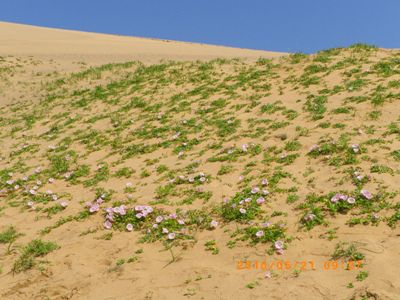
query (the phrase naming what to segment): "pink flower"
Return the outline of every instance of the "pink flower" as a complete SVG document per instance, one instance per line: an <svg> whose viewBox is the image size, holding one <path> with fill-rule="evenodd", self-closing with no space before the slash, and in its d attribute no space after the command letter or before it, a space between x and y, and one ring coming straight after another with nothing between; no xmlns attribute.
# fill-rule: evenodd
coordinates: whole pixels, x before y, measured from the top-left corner
<svg viewBox="0 0 400 300"><path fill-rule="evenodd" d="M340 199L340 194L338 194L334 195L331 199L331 202L334 203L338 202Z"/></svg>
<svg viewBox="0 0 400 300"><path fill-rule="evenodd" d="M350 204L354 204L355 202L355 198L351 197L350 196L347 200L348 203Z"/></svg>
<svg viewBox="0 0 400 300"><path fill-rule="evenodd" d="M206 181L206 177L200 177L200 182L205 182Z"/></svg>
<svg viewBox="0 0 400 300"><path fill-rule="evenodd" d="M142 219L143 215L142 213L138 213L134 216L136 216L136 218L140 219L141 217Z"/></svg>
<svg viewBox="0 0 400 300"><path fill-rule="evenodd" d="M171 240L175 239L176 235L175 233L169 233L168 235L168 239Z"/></svg>
<svg viewBox="0 0 400 300"><path fill-rule="evenodd" d="M350 147L352 147L354 153L360 152L359 151L359 145L358 144L354 144Z"/></svg>
<svg viewBox="0 0 400 300"><path fill-rule="evenodd" d="M270 226L272 224L269 222L265 222L260 224L262 226L260 227L266 228Z"/></svg>
<svg viewBox="0 0 400 300"><path fill-rule="evenodd" d="M282 241L279 240L275 242L274 245L275 249L278 250L283 250L284 245Z"/></svg>
<svg viewBox="0 0 400 300"><path fill-rule="evenodd" d="M257 231L255 235L260 238L260 237L264 236L264 231L260 231L262 230L258 231Z"/></svg>
<svg viewBox="0 0 400 300"><path fill-rule="evenodd" d="M244 176L240 175L242 176L239 176L239 181L243 181L244 180Z"/></svg>
<svg viewBox="0 0 400 300"><path fill-rule="evenodd" d="M261 191L260 190L258 187L253 187L251 191L252 194L255 194Z"/></svg>
<svg viewBox="0 0 400 300"><path fill-rule="evenodd" d="M158 228L158 224L154 224L151 226L155 229Z"/></svg>
<svg viewBox="0 0 400 300"><path fill-rule="evenodd" d="M242 151L247 152L248 150L248 145L247 144L243 144L242 147Z"/></svg>
<svg viewBox="0 0 400 300"><path fill-rule="evenodd" d="M185 224L184 220L180 219L178 220L178 224L183 225Z"/></svg>
<svg viewBox="0 0 400 300"><path fill-rule="evenodd" d="M305 215L304 218L305 221L312 221L316 216L315 214L309 213Z"/></svg>
<svg viewBox="0 0 400 300"><path fill-rule="evenodd" d="M165 219L161 216L157 216L156 218L156 222L159 223L160 223Z"/></svg>
<svg viewBox="0 0 400 300"><path fill-rule="evenodd" d="M360 194L365 198L368 200L371 200L373 198L372 194L368 191L364 189L360 191Z"/></svg>
<svg viewBox="0 0 400 300"><path fill-rule="evenodd" d="M166 228L162 228L162 232L165 233L169 233L169 230Z"/></svg>
<svg viewBox="0 0 400 300"><path fill-rule="evenodd" d="M239 209L240 213L245 214L246 213L246 209L242 208Z"/></svg>
<svg viewBox="0 0 400 300"><path fill-rule="evenodd" d="M130 223L129 222L126 226L126 230L130 232L133 230L133 225Z"/></svg>
<svg viewBox="0 0 400 300"><path fill-rule="evenodd" d="M263 179L261 182L262 185L264 186L268 185L268 180L267 179Z"/></svg>
<svg viewBox="0 0 400 300"><path fill-rule="evenodd" d="M261 197L256 200L257 204L261 205L262 204L266 201L265 200L263 197Z"/></svg>
<svg viewBox="0 0 400 300"><path fill-rule="evenodd" d="M111 229L112 227L112 223L108 220L107 219L104 223L104 228L107 229Z"/></svg>
<svg viewBox="0 0 400 300"><path fill-rule="evenodd" d="M177 217L178 216L174 213L172 214L171 214L168 216L172 219L176 219Z"/></svg>
<svg viewBox="0 0 400 300"><path fill-rule="evenodd" d="M270 271L266 271L268 272L265 272L264 277L267 279L271 278L271 276L272 276Z"/></svg>
<svg viewBox="0 0 400 300"><path fill-rule="evenodd" d="M68 206L68 202L67 201L63 201L59 204L64 208L66 208Z"/></svg>
<svg viewBox="0 0 400 300"><path fill-rule="evenodd" d="M94 205L90 205L89 210L90 213L93 213L99 211L100 208L98 204L92 204Z"/></svg>
<svg viewBox="0 0 400 300"><path fill-rule="evenodd" d="M210 226L214 228L217 228L218 226L218 222L216 220L212 220L210 223Z"/></svg>
<svg viewBox="0 0 400 300"><path fill-rule="evenodd" d="M34 208L34 202L33 201L29 201L28 203L27 201L27 206L31 208Z"/></svg>

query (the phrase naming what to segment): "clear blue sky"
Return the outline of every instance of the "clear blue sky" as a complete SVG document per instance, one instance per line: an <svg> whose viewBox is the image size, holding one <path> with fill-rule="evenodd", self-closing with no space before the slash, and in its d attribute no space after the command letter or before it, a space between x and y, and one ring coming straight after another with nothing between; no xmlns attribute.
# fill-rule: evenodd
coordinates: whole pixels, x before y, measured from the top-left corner
<svg viewBox="0 0 400 300"><path fill-rule="evenodd" d="M400 0L227 0L61 0L0 0L0 20L13 22L87 31L167 39L278 51L311 53L319 50L362 42L388 48L400 48Z"/></svg>

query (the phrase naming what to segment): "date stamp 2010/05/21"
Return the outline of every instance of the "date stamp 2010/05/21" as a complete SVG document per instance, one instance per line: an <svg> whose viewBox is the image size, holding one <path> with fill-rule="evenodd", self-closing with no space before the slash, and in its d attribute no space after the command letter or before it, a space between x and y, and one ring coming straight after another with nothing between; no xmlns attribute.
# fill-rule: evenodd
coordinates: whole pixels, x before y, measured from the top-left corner
<svg viewBox="0 0 400 300"><path fill-rule="evenodd" d="M237 270L282 270L280 271L289 270L315 270L319 269L327 271L332 270L350 270L361 269L363 265L362 260L356 261L347 261L333 260L325 261L318 263L311 260L309 261L291 261L287 260L269 261L260 261L256 260L252 261L250 260L246 261L240 260L236 262L236 266Z"/></svg>

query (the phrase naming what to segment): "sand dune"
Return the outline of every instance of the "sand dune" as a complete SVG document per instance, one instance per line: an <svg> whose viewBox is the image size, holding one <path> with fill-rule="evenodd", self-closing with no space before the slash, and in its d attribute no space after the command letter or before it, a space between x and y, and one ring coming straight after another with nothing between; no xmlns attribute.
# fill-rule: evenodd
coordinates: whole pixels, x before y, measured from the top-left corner
<svg viewBox="0 0 400 300"><path fill-rule="evenodd" d="M206 60L219 57L226 58L236 57L249 59L270 58L286 55L283 53L227 47L172 41L122 36L65 30L40 27L10 23L0 22L0 55L13 55L22 56L31 55L40 58L53 58L58 60L77 61L83 61L91 63L106 63L127 60L139 60L146 63L154 63L163 60Z"/></svg>
<svg viewBox="0 0 400 300"><path fill-rule="evenodd" d="M223 299L398 300L400 293L398 267L400 263L400 208L398 183L400 179L400 131L399 112L400 86L399 51L388 51L365 45L323 51L315 55L294 55L257 62L257 57L277 57L278 53L78 32L0 23L0 202L0 299L74 299L148 299ZM246 59L203 62L171 62L160 65L144 65L140 62L110 63L131 60L153 63L161 60L204 60L217 57L240 57Z"/></svg>

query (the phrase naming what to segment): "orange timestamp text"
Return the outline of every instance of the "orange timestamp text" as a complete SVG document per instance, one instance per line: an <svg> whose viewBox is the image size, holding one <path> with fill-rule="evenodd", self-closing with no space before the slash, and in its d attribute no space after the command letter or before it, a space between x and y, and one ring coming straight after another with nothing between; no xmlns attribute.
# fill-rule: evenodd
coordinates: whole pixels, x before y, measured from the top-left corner
<svg viewBox="0 0 400 300"><path fill-rule="evenodd" d="M292 261L288 260L266 261L262 261L256 260L252 261L248 260L246 261L240 260L236 262L236 266L237 270L283 270L298 270L302 271L307 270L314 270L321 269L326 271L333 270L348 270L361 269L364 263L360 260L356 261L352 261L330 260L317 263L313 260L305 261Z"/></svg>

